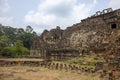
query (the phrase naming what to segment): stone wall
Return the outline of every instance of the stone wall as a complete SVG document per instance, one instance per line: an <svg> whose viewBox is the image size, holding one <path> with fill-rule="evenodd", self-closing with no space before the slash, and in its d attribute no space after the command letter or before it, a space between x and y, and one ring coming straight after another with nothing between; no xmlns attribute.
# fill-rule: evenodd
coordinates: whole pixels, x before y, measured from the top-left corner
<svg viewBox="0 0 120 80"><path fill-rule="evenodd" d="M102 11L102 12L100 11L96 12L96 14L92 16L85 19L81 20L81 22L73 25L64 30L60 29L61 28L57 26L56 28L49 31L48 30L44 30L44 32L34 41L32 47L31 45L30 55L33 56L38 56L42 58L48 59L63 60L70 59L74 57L77 57L81 55L88 54L91 52L96 53L105 53L103 56L106 58L114 57L116 56L120 56L120 54L118 53L120 50L120 9L116 10L113 11L111 8L109 8ZM62 57L62 58L59 57L63 56Z"/></svg>

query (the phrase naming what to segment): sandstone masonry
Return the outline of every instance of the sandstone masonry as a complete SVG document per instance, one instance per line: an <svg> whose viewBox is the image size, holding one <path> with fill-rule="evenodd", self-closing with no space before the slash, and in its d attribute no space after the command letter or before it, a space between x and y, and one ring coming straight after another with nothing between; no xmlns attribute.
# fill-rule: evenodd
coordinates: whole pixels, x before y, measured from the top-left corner
<svg viewBox="0 0 120 80"><path fill-rule="evenodd" d="M38 37L34 41L32 46L31 47L30 54L31 56L43 58L53 60L67 60L76 57L81 56L87 54L95 53L98 54L102 53L105 59L113 57L119 57L120 55L120 17L120 9L114 10L114 11L110 8L106 9L102 10L104 11L99 11L97 12L92 16L82 20L81 21L80 23L74 24L66 29L64 30L60 29L60 27L58 26L54 29L49 30L51 31L46 30Z"/></svg>

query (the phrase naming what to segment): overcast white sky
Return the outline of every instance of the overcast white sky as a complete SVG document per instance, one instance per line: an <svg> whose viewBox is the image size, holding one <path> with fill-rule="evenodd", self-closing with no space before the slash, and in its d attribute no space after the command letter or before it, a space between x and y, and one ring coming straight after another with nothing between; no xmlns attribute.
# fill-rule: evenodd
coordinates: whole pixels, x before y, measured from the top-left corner
<svg viewBox="0 0 120 80"><path fill-rule="evenodd" d="M55 26L59 26L63 29L65 29L67 27L72 25L73 24L80 22L80 20L88 17L89 16L93 15L95 12L100 10L100 11L106 8L112 7L114 9L119 9L120 7L120 0L0 0L0 24L1 24L14 27L20 27L24 28L28 25L31 25L34 29L36 31L39 33L40 33L45 29L49 29L47 30L57 27Z"/></svg>

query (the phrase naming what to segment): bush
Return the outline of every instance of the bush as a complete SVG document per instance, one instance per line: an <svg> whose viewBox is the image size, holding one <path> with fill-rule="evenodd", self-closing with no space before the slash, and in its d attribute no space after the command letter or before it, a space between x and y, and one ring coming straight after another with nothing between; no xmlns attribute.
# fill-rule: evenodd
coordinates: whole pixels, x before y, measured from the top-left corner
<svg viewBox="0 0 120 80"><path fill-rule="evenodd" d="M2 56L7 57L15 57L15 49L12 47L6 47L3 49Z"/></svg>
<svg viewBox="0 0 120 80"><path fill-rule="evenodd" d="M21 47L21 55L28 55L30 53L29 49L25 48L26 47Z"/></svg>
<svg viewBox="0 0 120 80"><path fill-rule="evenodd" d="M2 56L7 57L16 57L24 55L28 55L29 54L29 50L27 48L23 47L19 47L19 49L16 49L16 46L11 46L13 47L5 47L2 53Z"/></svg>

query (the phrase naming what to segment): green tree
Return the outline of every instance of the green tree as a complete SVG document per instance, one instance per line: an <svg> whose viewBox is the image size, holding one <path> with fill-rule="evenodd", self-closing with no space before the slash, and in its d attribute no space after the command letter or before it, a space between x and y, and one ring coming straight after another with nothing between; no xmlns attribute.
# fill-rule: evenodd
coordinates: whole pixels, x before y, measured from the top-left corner
<svg viewBox="0 0 120 80"><path fill-rule="evenodd" d="M22 54L21 49L23 46L23 42L21 40L17 40L15 44L15 48L16 56L17 56L21 54Z"/></svg>
<svg viewBox="0 0 120 80"><path fill-rule="evenodd" d="M12 43L13 45L16 40L15 35L16 37L16 30L18 29L14 28L13 28L9 26L2 26L4 27L3 30L3 34L7 36L11 41L11 45Z"/></svg>
<svg viewBox="0 0 120 80"><path fill-rule="evenodd" d="M0 36L4 35L3 34L3 30L4 26L3 28L2 24L0 24Z"/></svg>
<svg viewBox="0 0 120 80"><path fill-rule="evenodd" d="M4 36L0 36L0 55L1 57L5 47L9 45L9 40L10 40L7 36L3 35Z"/></svg>
<svg viewBox="0 0 120 80"><path fill-rule="evenodd" d="M9 45L9 38L7 36L3 35L4 36L0 36L0 53L2 53L3 49L7 46Z"/></svg>
<svg viewBox="0 0 120 80"><path fill-rule="evenodd" d="M21 40L17 40L16 43L15 47L15 51L16 55L14 56L18 56L25 55L29 54L29 50L23 46L23 42Z"/></svg>
<svg viewBox="0 0 120 80"><path fill-rule="evenodd" d="M16 34L17 32L16 37L17 40L22 40L23 41L25 37L25 32L23 28L19 28L18 30L17 28Z"/></svg>
<svg viewBox="0 0 120 80"><path fill-rule="evenodd" d="M16 41L14 46L9 46L4 48L2 54L3 57L16 57L24 55L29 55L29 50L27 48L23 47L23 45L21 40L18 40Z"/></svg>
<svg viewBox="0 0 120 80"><path fill-rule="evenodd" d="M15 46L17 41L17 40L21 40L23 42L23 46L29 49L30 49L30 45L31 46L34 39L37 35L36 33L31 26L28 25L25 30L22 28L15 28L8 26L3 26L1 23L0 25L0 36L3 36L4 35L9 38L9 41L5 43L7 43L7 45L5 47L13 46ZM0 54L1 52L1 51L4 47L3 47L2 47L4 43L4 41L2 41L3 39L4 38L0 39L1 43L0 41Z"/></svg>
<svg viewBox="0 0 120 80"><path fill-rule="evenodd" d="M26 32L28 33L32 33L33 31L33 29L29 24L26 28Z"/></svg>
<svg viewBox="0 0 120 80"><path fill-rule="evenodd" d="M33 41L36 37L37 35L35 31L32 30L34 29L30 26L27 26L26 29L25 35L24 33L25 38L23 42L24 46L28 48L29 50L31 45L32 45Z"/></svg>
<svg viewBox="0 0 120 80"><path fill-rule="evenodd" d="M9 47L5 47L3 50L2 55L4 57L15 57L16 55L15 51L15 47L13 46Z"/></svg>

